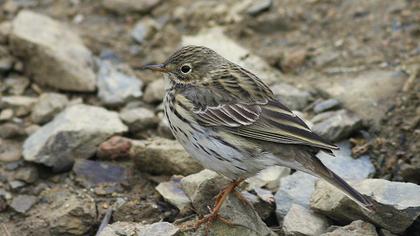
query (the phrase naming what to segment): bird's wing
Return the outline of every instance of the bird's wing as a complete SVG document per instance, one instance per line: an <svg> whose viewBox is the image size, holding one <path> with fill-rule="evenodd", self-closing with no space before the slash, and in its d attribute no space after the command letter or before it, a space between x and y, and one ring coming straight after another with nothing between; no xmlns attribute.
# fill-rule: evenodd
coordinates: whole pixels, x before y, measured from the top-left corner
<svg viewBox="0 0 420 236"><path fill-rule="evenodd" d="M202 125L216 127L223 127L227 131L240 136L266 141L289 144L302 144L320 148L325 150L338 149L338 147L322 138L311 131L307 125L284 105L275 99L270 89L261 81L256 76L240 67L230 68L229 74L226 73L217 75L212 87L212 94L223 97L223 101L219 99L216 103L200 104L200 108L194 111L196 120ZM238 79L243 76L246 79Z"/></svg>

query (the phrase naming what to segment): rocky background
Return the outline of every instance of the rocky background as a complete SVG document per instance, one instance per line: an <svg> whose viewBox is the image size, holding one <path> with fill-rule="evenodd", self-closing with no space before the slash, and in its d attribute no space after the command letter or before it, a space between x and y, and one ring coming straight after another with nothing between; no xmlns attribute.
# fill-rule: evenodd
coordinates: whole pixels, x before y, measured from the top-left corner
<svg viewBox="0 0 420 236"><path fill-rule="evenodd" d="M377 0L367 1L333 0L324 1L266 0L251 1L135 0L0 0L0 235L10 236L39 235L95 235L106 236L129 235L203 235L204 227L195 232L190 228L199 215L206 214L214 196L228 181L214 172L204 169L189 156L173 138L162 115L162 100L165 82L159 75L136 70L142 64L161 62L181 45L193 44L211 47L229 59L254 72L267 82L280 99L310 124L315 132L338 143L341 148L334 159L324 154L318 154L324 163L348 180L360 191L373 197L380 205L376 213L366 212L330 185L306 174L281 167L273 167L250 179L240 189L253 208L230 196L220 213L232 222L232 227L216 221L210 229L210 235L420 235L420 3L414 0Z"/></svg>

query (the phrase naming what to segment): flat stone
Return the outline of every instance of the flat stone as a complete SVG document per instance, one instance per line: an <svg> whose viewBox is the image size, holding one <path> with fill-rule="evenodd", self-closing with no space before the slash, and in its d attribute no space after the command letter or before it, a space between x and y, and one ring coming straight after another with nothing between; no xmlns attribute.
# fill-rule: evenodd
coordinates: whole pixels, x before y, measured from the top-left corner
<svg viewBox="0 0 420 236"><path fill-rule="evenodd" d="M179 235L179 228L170 223L166 222L159 222L151 224L147 224L145 225L140 223L128 222L116 222L107 226L102 230L98 236L118 236L123 235L132 236L136 235L137 236L172 236Z"/></svg>
<svg viewBox="0 0 420 236"><path fill-rule="evenodd" d="M133 199L125 202L114 211L113 216L113 220L116 221L140 222L142 223L149 224L160 221L162 217L162 212L161 207L157 204L155 200L147 200Z"/></svg>
<svg viewBox="0 0 420 236"><path fill-rule="evenodd" d="M104 108L79 104L71 106L67 108L55 117L53 121L49 122L26 139L23 146L23 155L25 160L40 163L52 167L56 170L62 170L70 167L77 158L87 159L93 155L100 144L112 135L127 131L127 128L120 120L117 113L105 110Z"/></svg>
<svg viewBox="0 0 420 236"><path fill-rule="evenodd" d="M113 159L127 157L129 156L129 153L132 146L131 140L120 136L114 136L104 142L99 146L97 151L96 156L102 159Z"/></svg>
<svg viewBox="0 0 420 236"><path fill-rule="evenodd" d="M12 162L20 160L22 155L22 147L21 143L17 141L11 140L1 139L0 137L0 162Z"/></svg>
<svg viewBox="0 0 420 236"><path fill-rule="evenodd" d="M23 125L10 122L5 123L1 124L0 125L0 138L14 138L21 137L26 135Z"/></svg>
<svg viewBox="0 0 420 236"><path fill-rule="evenodd" d="M18 180L11 180L13 181L9 181L9 186L10 184L11 189L16 190L21 188L27 185L26 184L26 183L22 181Z"/></svg>
<svg viewBox="0 0 420 236"><path fill-rule="evenodd" d="M6 86L6 90L9 94L16 95L22 95L29 85L30 84L30 80L26 77L22 76L13 75L11 76L6 78L4 82L5 88Z"/></svg>
<svg viewBox="0 0 420 236"><path fill-rule="evenodd" d="M420 215L420 186L410 183L392 182L381 179L367 179L359 182L353 182L352 185L355 189L364 194L373 198L377 203L375 206L375 212L368 212L364 210L353 201L347 197L338 189L323 181L317 182L315 191L312 196L311 201L311 207L315 210L341 223L349 223L355 219L364 219L376 225L386 229L394 233L399 234L405 231Z"/></svg>
<svg viewBox="0 0 420 236"><path fill-rule="evenodd" d="M15 173L15 179L23 181L26 183L34 183L38 178L38 171L36 167L32 166L27 166L29 167L23 167L18 169Z"/></svg>
<svg viewBox="0 0 420 236"><path fill-rule="evenodd" d="M315 104L313 109L316 114L321 113L327 111L332 110L341 106L339 105L341 104L338 100L334 99L328 99L319 102Z"/></svg>
<svg viewBox="0 0 420 236"><path fill-rule="evenodd" d="M11 109L3 109L0 113L0 121L7 121L12 119L14 115L14 111Z"/></svg>
<svg viewBox="0 0 420 236"><path fill-rule="evenodd" d="M357 221L354 221L350 224L345 226L339 227L337 227L330 232L325 233L320 236L378 236L375 226L369 223L359 220L355 220Z"/></svg>
<svg viewBox="0 0 420 236"><path fill-rule="evenodd" d="M120 117L123 122L128 126L130 132L137 132L145 130L151 128L156 127L158 124L159 120L153 111L147 108L139 107L131 109L125 109L120 113Z"/></svg>
<svg viewBox="0 0 420 236"><path fill-rule="evenodd" d="M173 176L170 181L164 182L162 182L155 188L166 201L175 206L180 210L181 214L185 213L189 210L191 209L191 201L182 189L180 180L181 180L180 176Z"/></svg>
<svg viewBox="0 0 420 236"><path fill-rule="evenodd" d="M89 188L96 186L100 184L120 184L126 182L128 179L128 174L127 169L115 164L101 161L94 161L81 159L77 159L73 167L73 172L75 173L76 179L79 183L81 183L84 187Z"/></svg>
<svg viewBox="0 0 420 236"><path fill-rule="evenodd" d="M159 27L158 23L151 18L147 17L145 17L138 21L135 25L131 33L132 38L138 43L142 44L145 40L147 40L151 39L153 35L157 32Z"/></svg>
<svg viewBox="0 0 420 236"><path fill-rule="evenodd" d="M26 96L4 96L0 98L0 108L5 109L5 108L9 108L13 110L15 115L20 117L29 114L32 109L33 105L37 102L37 98Z"/></svg>
<svg viewBox="0 0 420 236"><path fill-rule="evenodd" d="M166 83L164 79L162 78L163 79L158 79L148 84L146 88L144 93L143 100L148 103L157 103L162 102L163 99L165 95L165 89Z"/></svg>
<svg viewBox="0 0 420 236"><path fill-rule="evenodd" d="M167 175L172 175L176 174L185 176L199 171L203 169L201 165L191 157L177 141L157 137L144 141L133 141L130 155L139 170L142 171L154 174Z"/></svg>
<svg viewBox="0 0 420 236"><path fill-rule="evenodd" d="M356 114L343 109L342 110L326 112L317 115L310 121L314 124L312 128L313 132L329 140L334 141L338 141L345 138L349 137L353 133L362 127L362 121Z"/></svg>
<svg viewBox="0 0 420 236"><path fill-rule="evenodd" d="M61 94L55 93L43 93L35 104L32 111L31 116L32 121L38 124L42 124L52 120L56 114L62 111L66 106L69 102L66 96Z"/></svg>
<svg viewBox="0 0 420 236"><path fill-rule="evenodd" d="M105 8L109 10L120 14L124 14L136 12L141 13L146 13L150 11L155 7L162 1L160 0L102 0L102 4Z"/></svg>
<svg viewBox="0 0 420 236"><path fill-rule="evenodd" d="M19 57L24 59L25 66L33 76L34 79L37 83L63 90L85 92L90 92L95 90L96 83L95 74L93 70L93 58L91 52L84 46L82 41L78 35L65 25L58 22L46 16L27 10L21 10L12 22L12 30L10 34L10 43L12 51Z"/></svg>
<svg viewBox="0 0 420 236"><path fill-rule="evenodd" d="M283 231L286 236L317 236L325 232L330 224L329 220L325 217L297 204L293 204L284 219L283 226Z"/></svg>
<svg viewBox="0 0 420 236"><path fill-rule="evenodd" d="M21 213L25 213L32 208L32 207L38 200L36 196L26 195L18 195L17 197L13 198L12 203L11 201L10 207L17 212Z"/></svg>
<svg viewBox="0 0 420 236"><path fill-rule="evenodd" d="M312 99L312 95L308 92L297 88L291 85L284 83L279 84L277 83L270 87L275 95L279 97L282 102L291 109L294 110L303 110L309 103Z"/></svg>
<svg viewBox="0 0 420 236"><path fill-rule="evenodd" d="M124 71L123 72L124 65L115 65L108 61L101 61L99 64L99 69L97 81L98 91L98 96L103 104L110 106L115 106L124 104L132 100L139 98L143 95L142 91L143 83L141 80L135 77L133 71L128 71L127 67L125 67L126 71L132 72L128 74Z"/></svg>
<svg viewBox="0 0 420 236"><path fill-rule="evenodd" d="M259 1L255 1L247 10L247 13L252 16L255 16L270 9L272 5L272 0L257 0Z"/></svg>

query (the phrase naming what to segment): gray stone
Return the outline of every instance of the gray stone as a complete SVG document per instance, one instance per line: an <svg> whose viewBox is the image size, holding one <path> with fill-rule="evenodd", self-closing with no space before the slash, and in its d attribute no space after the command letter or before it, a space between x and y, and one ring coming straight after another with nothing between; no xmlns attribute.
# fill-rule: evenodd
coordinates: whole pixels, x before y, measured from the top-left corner
<svg viewBox="0 0 420 236"><path fill-rule="evenodd" d="M157 137L146 141L133 141L130 153L131 158L133 159L138 169L142 171L154 174L167 175L175 175L173 174L186 175L195 173L203 169L202 167L198 162L191 158L189 154L184 149L177 141Z"/></svg>
<svg viewBox="0 0 420 236"><path fill-rule="evenodd" d="M379 122L383 117L393 103L392 99L388 98L394 97L402 88L407 78L406 74L401 72L378 70L363 72L357 75L351 74L343 74L333 77L326 77L315 84L314 85L321 90L326 92L331 97L336 99L341 102L343 106L353 111L365 120L372 121L373 125L379 126Z"/></svg>
<svg viewBox="0 0 420 236"><path fill-rule="evenodd" d="M173 236L178 235L179 229L171 223L165 222L159 222L151 224L145 225L140 223L128 222L116 222L107 226L102 230L98 236L118 236L122 235L133 236Z"/></svg>
<svg viewBox="0 0 420 236"><path fill-rule="evenodd" d="M269 218L275 210L275 206L274 201L269 202L262 199L262 198L247 191L242 191L241 193L244 198L251 204L262 220L265 220Z"/></svg>
<svg viewBox="0 0 420 236"><path fill-rule="evenodd" d="M148 84L145 90L143 100L148 103L155 103L162 102L163 99L165 94L165 81L162 77L162 79L158 79Z"/></svg>
<svg viewBox="0 0 420 236"><path fill-rule="evenodd" d="M313 109L315 113L319 113L334 109L340 107L340 103L338 100L334 99L328 99L319 102L315 104Z"/></svg>
<svg viewBox="0 0 420 236"><path fill-rule="evenodd" d="M113 65L110 61L101 61L99 64L99 69L97 81L98 91L98 96L104 105L115 106L124 104L129 101L138 98L142 96L142 92L143 82L139 79L135 77L133 72L128 74L123 71L123 65L117 66ZM127 68L126 72L130 72Z"/></svg>
<svg viewBox="0 0 420 236"><path fill-rule="evenodd" d="M131 33L132 38L138 43L142 44L145 40L147 40L151 39L153 35L158 31L159 25L152 18L146 17L147 18L143 18L136 23Z"/></svg>
<svg viewBox="0 0 420 236"><path fill-rule="evenodd" d="M162 117L158 125L158 130L157 128L158 134L159 136L170 139L174 139L174 137L170 128L168 120L167 121L166 117Z"/></svg>
<svg viewBox="0 0 420 236"><path fill-rule="evenodd" d="M7 44L9 39L9 35L11 31L12 27L12 25L10 21L4 21L0 23L0 44Z"/></svg>
<svg viewBox="0 0 420 236"><path fill-rule="evenodd" d="M128 126L130 132L137 132L152 128L157 126L159 121L153 110L141 107L137 108L129 109L125 109L120 113L120 117L123 122Z"/></svg>
<svg viewBox="0 0 420 236"><path fill-rule="evenodd" d="M13 95L22 95L26 89L29 86L30 82L30 81L27 77L14 75L9 77L4 80L4 85L6 89L7 92Z"/></svg>
<svg viewBox="0 0 420 236"><path fill-rule="evenodd" d="M5 109L1 111L0 114L0 121L7 121L12 119L14 115L14 111L11 109Z"/></svg>
<svg viewBox="0 0 420 236"><path fill-rule="evenodd" d="M315 191L312 196L311 201L311 207L315 210L341 223L349 223L355 219L363 219L373 223L394 233L399 234L405 231L420 215L420 186L410 183L392 182L381 179L367 179L360 182L352 182L353 187L360 192L372 198L376 201L374 208L375 212L369 212L363 209L353 201L347 197L338 189L323 181L317 182Z"/></svg>
<svg viewBox="0 0 420 236"><path fill-rule="evenodd" d="M330 224L328 219L326 217L316 213L306 208L296 204L293 204L284 219L283 226L283 231L286 236L317 236L325 232Z"/></svg>
<svg viewBox="0 0 420 236"><path fill-rule="evenodd" d="M18 56L24 59L25 66L33 76L34 80L38 83L60 89L72 91L90 92L95 90L96 80L93 70L93 60L91 52L84 46L82 41L79 36L66 26L46 16L26 10L22 10L15 18L12 23L13 25L10 35L10 43L12 51Z"/></svg>
<svg viewBox="0 0 420 236"><path fill-rule="evenodd" d="M0 138L12 138L21 137L25 135L26 134L24 129L23 125L10 122L6 122L8 123L0 124Z"/></svg>
<svg viewBox="0 0 420 236"><path fill-rule="evenodd" d="M139 222L149 224L162 220L162 207L157 204L156 200L148 200L130 199L119 206L114 212L112 216L114 221L120 221ZM153 192L153 189L149 190Z"/></svg>
<svg viewBox="0 0 420 236"><path fill-rule="evenodd" d="M282 102L291 109L294 110L301 110L305 108L309 103L312 99L312 95L308 92L297 88L288 84L284 83L280 83L282 84L276 84L270 87L275 95L279 97Z"/></svg>
<svg viewBox="0 0 420 236"><path fill-rule="evenodd" d="M356 131L362 127L362 121L356 114L343 109L342 110L327 112L316 115L311 121L314 125L312 128L313 132L329 140L334 141L338 141L342 139L346 138Z"/></svg>
<svg viewBox="0 0 420 236"><path fill-rule="evenodd" d="M376 231L375 226L369 223L361 221L362 220L355 220L357 221L353 221L351 224L341 227L334 227L336 228L331 231L323 234L320 236L378 236L377 232Z"/></svg>
<svg viewBox="0 0 420 236"><path fill-rule="evenodd" d="M21 158L22 153L21 142L16 141L12 140L8 140L2 139L0 137L0 162L11 162L20 160Z"/></svg>
<svg viewBox="0 0 420 236"><path fill-rule="evenodd" d="M275 195L276 207L276 214L280 225L282 225L283 218L284 218L290 209L293 204L297 204L307 208L309 208L310 200L312 192L313 194L315 182L317 178L302 172L298 171L290 175L285 177L280 180L280 187L278 191Z"/></svg>
<svg viewBox="0 0 420 236"><path fill-rule="evenodd" d="M13 181L9 181L9 186L10 184L11 189L16 190L21 188L27 185L26 184L26 183L22 181L18 180L11 180Z"/></svg>
<svg viewBox="0 0 420 236"><path fill-rule="evenodd" d="M37 98L26 96L4 96L0 98L0 108L4 109L9 108L13 110L15 115L19 117L29 114L32 109L33 105L37 102Z"/></svg>
<svg viewBox="0 0 420 236"><path fill-rule="evenodd" d="M54 118L55 115L60 112L65 108L68 103L68 100L66 96L61 94L55 93L43 93L39 98L37 102L34 106L32 111L31 116L32 121L38 124L42 124L47 122Z"/></svg>
<svg viewBox="0 0 420 236"><path fill-rule="evenodd" d="M182 214L186 213L187 211L191 209L191 201L185 193L181 188L181 181L180 183L181 177L179 176L173 176L170 181L160 183L155 189L156 189L165 200L178 208Z"/></svg>
<svg viewBox="0 0 420 236"><path fill-rule="evenodd" d="M32 166L27 166L29 167L23 167L18 169L15 174L15 179L23 181L26 183L34 183L38 178L38 171L36 167Z"/></svg>
<svg viewBox="0 0 420 236"><path fill-rule="evenodd" d="M215 27L199 33L199 34L192 36L184 36L182 39L182 45L190 45L205 46L210 48L214 50L221 55L227 59L237 64L254 73L265 82L269 84L272 84L279 81L282 75L279 71L272 69L266 61L250 52L250 51L244 48L228 37L223 33L223 28L219 27Z"/></svg>
<svg viewBox="0 0 420 236"><path fill-rule="evenodd" d="M270 9L272 5L272 0L259 0L255 2L247 9L247 13L252 16L255 16L261 13Z"/></svg>
<svg viewBox="0 0 420 236"><path fill-rule="evenodd" d="M121 14L126 14L131 12L146 13L150 11L162 1L160 0L102 0L102 3L105 8L111 11Z"/></svg>
<svg viewBox="0 0 420 236"><path fill-rule="evenodd" d="M26 160L44 164L51 167L56 170L66 169L73 164L74 159L81 158L86 159L93 155L96 151L97 146L111 136L120 133L127 131L127 128L120 120L117 113L109 111L99 107L84 105L74 105L67 108L55 117L55 119L42 127L25 140L23 147L23 155Z"/></svg>
<svg viewBox="0 0 420 236"><path fill-rule="evenodd" d="M12 203L11 201L10 207L17 212L21 213L25 213L32 208L32 207L37 201L38 200L36 196L26 195L18 195L17 197L13 198Z"/></svg>
<svg viewBox="0 0 420 236"><path fill-rule="evenodd" d="M126 182L128 179L128 170L116 164L100 161L95 161L80 159L78 159L73 166L73 171L75 174L76 180L84 186L84 187L89 188L96 186L100 184L120 184Z"/></svg>
<svg viewBox="0 0 420 236"><path fill-rule="evenodd" d="M277 166L272 166L261 171L255 176L249 178L244 181L248 183L247 191L248 190L252 190L252 189L264 187L274 192L277 192L280 183L280 179L290 174L290 169L285 167Z"/></svg>

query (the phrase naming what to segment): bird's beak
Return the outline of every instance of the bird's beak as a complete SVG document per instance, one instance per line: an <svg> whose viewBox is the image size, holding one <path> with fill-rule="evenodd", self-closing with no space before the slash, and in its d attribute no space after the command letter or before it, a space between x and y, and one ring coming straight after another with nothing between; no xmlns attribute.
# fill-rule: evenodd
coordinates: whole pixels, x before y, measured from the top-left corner
<svg viewBox="0 0 420 236"><path fill-rule="evenodd" d="M151 65L146 65L141 68L144 69L149 69L153 71L165 72L169 72L168 68L165 67L165 64L153 64Z"/></svg>

